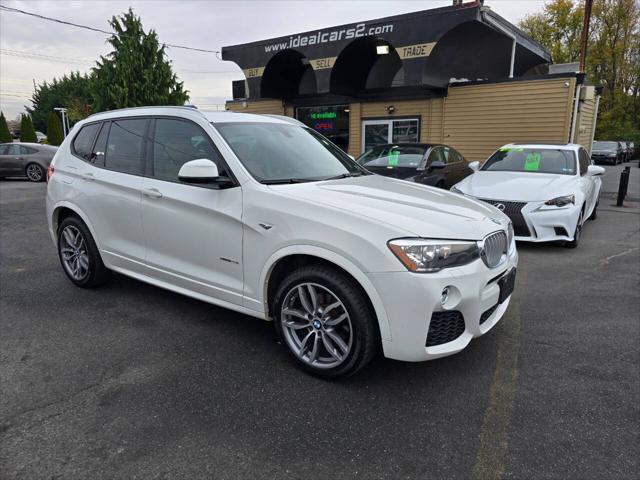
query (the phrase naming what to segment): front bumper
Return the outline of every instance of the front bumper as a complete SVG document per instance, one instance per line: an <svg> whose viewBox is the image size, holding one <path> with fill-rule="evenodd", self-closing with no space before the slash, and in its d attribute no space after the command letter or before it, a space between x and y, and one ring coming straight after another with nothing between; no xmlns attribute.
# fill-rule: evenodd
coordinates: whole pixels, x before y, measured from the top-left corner
<svg viewBox="0 0 640 480"><path fill-rule="evenodd" d="M514 247L507 259L501 266L489 270L480 259L466 266L443 270L433 274L420 274L408 272L376 273L369 273L368 276L381 297L388 316L391 336L389 340L383 340L383 349L385 357L405 361L425 361L454 354L465 348L473 338L483 335L494 327L507 309L511 297L498 304L500 290L498 279L518 265L518 253ZM460 335L449 342L427 347L427 336L434 312L458 312L462 316L463 322ZM441 305L441 293L447 285L452 290L446 303ZM481 318L486 311L484 318L481 324Z"/></svg>
<svg viewBox="0 0 640 480"><path fill-rule="evenodd" d="M580 214L581 206L572 204L562 207L553 207L541 208L545 204L542 202L529 202L523 207L521 212L530 232L530 236L515 236L516 241L542 242L557 241L573 241L574 235Z"/></svg>

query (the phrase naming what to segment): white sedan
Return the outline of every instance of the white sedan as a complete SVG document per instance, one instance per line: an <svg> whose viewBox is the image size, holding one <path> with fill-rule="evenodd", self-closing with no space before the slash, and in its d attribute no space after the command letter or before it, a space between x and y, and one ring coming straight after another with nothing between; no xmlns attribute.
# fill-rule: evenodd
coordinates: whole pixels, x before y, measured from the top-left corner
<svg viewBox="0 0 640 480"><path fill-rule="evenodd" d="M582 146L575 144L554 145L550 144L509 144L499 149L481 165L477 161L469 164L474 173L452 187L452 191L492 204L509 216L514 226L516 240L533 242L564 241L566 246L575 248L578 244L585 219L595 219L601 187L601 176L605 170L601 167L592 165L589 155Z"/></svg>

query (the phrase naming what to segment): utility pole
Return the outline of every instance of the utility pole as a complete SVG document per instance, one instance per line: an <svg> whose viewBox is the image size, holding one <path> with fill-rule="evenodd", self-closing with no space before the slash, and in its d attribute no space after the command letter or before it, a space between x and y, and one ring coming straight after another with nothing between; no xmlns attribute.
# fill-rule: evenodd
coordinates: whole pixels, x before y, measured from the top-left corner
<svg viewBox="0 0 640 480"><path fill-rule="evenodd" d="M586 64L587 48L589 34L590 20L593 0L585 0L585 6L582 33L581 31L580 52L580 56L579 73L585 73Z"/></svg>
<svg viewBox="0 0 640 480"><path fill-rule="evenodd" d="M63 128L63 132L65 138L67 135L68 130L68 126L66 116L67 109L62 107L55 107L54 110L59 112L61 113Z"/></svg>

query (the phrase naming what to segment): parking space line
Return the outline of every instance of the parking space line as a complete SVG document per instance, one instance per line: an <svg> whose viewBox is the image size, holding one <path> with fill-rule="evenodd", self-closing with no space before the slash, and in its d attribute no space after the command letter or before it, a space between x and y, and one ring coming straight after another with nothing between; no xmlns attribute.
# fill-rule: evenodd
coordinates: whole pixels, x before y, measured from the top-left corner
<svg viewBox="0 0 640 480"><path fill-rule="evenodd" d="M502 322L495 370L489 393L489 402L484 416L482 428L480 434L480 441L472 474L473 480L501 479L504 473L506 456L508 445L508 429L514 405L518 371L517 366L521 332L521 322L518 296L514 296ZM523 289L526 284L526 273L521 263L518 268L518 275L516 292Z"/></svg>

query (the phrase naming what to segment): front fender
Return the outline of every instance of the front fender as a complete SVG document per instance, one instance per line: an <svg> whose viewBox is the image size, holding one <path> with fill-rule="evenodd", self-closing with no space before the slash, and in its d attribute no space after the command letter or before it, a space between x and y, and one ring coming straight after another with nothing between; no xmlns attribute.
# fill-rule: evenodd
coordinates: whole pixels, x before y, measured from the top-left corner
<svg viewBox="0 0 640 480"><path fill-rule="evenodd" d="M274 267L279 260L288 256L295 255L307 255L317 257L333 263L348 272L360 285L368 296L372 304L376 314L382 339L389 341L391 340L391 334L387 314L382 301L377 291L369 279L362 271L362 270L349 260L335 252L321 247L310 245L290 245L277 251L270 256L263 268L260 277L260 284L262 288L260 291L261 298L259 300L264 307L266 313L268 310L267 306L268 298L267 292L268 288L268 280Z"/></svg>

